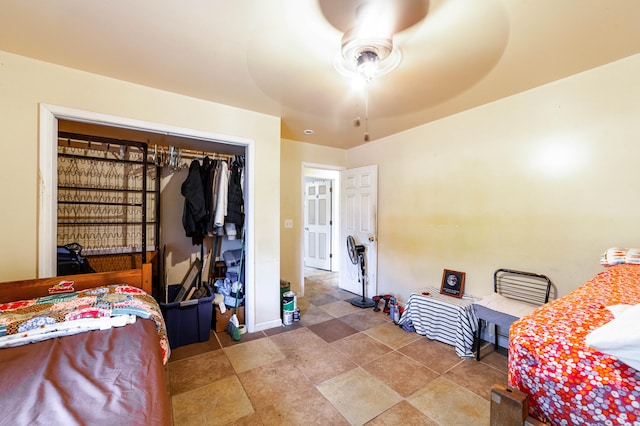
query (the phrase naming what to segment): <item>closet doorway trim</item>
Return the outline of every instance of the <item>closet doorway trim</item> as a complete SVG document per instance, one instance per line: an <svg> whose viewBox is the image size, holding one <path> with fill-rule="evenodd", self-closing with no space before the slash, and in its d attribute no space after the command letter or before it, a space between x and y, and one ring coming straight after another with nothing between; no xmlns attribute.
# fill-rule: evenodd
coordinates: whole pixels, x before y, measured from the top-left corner
<svg viewBox="0 0 640 426"><path fill-rule="evenodd" d="M37 277L39 278L56 276L57 214L57 158L58 120L60 119L167 134L244 147L247 185L245 197L246 208L245 233L247 241L254 242L254 161L254 141L250 139L217 134L185 128L115 116L48 104L40 104L39 125L39 158L38 187L39 197ZM255 282L253 262L249 262L246 269L247 294L255 294L254 284ZM246 257L255 260L254 246L251 242L246 247ZM253 312L254 298L248 297L246 311ZM252 322L254 318L247 318L248 322Z"/></svg>

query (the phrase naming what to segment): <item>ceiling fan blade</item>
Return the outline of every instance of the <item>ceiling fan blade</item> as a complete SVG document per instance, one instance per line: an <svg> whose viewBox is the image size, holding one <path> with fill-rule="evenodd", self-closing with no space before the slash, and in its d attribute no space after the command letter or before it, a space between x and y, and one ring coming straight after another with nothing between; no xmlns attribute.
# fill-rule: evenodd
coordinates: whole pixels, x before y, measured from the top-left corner
<svg viewBox="0 0 640 426"><path fill-rule="evenodd" d="M364 14L376 16L383 20L389 20L378 24L382 25L389 25L392 34L400 32L416 24L424 19L428 13L430 1L424 0L319 0L320 9L327 20L334 27L342 32L346 32L355 27L359 19L362 19Z"/></svg>

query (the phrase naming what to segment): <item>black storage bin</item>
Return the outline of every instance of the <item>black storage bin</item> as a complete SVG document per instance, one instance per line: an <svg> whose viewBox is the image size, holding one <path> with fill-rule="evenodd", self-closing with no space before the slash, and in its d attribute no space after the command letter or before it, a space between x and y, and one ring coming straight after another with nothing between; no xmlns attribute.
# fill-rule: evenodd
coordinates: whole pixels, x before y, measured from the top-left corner
<svg viewBox="0 0 640 426"><path fill-rule="evenodd" d="M205 285L208 296L203 298L180 302L164 303L159 303L166 325L170 348L174 349L178 347L194 343L207 341L209 340L212 317L212 311L213 291L209 285ZM181 287L181 284L169 285L168 292L169 300L173 300L176 296Z"/></svg>

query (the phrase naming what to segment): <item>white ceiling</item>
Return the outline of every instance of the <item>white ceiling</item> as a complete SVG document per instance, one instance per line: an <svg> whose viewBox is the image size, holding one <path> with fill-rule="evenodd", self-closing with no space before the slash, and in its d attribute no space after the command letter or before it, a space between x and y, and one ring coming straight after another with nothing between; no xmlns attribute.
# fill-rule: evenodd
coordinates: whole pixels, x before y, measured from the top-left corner
<svg viewBox="0 0 640 426"><path fill-rule="evenodd" d="M0 50L6 51L131 82L281 117L283 138L345 148L363 144L363 127L354 127L354 118L364 115L363 94L352 89L349 80L334 69L333 62L340 49L342 32L328 22L318 0L122 0L100 1L76 0L0 0ZM640 52L640 0L404 0L400 3L426 3L428 15L415 25L394 35L394 45L401 49L402 59L396 71L369 83L368 133L373 140L623 58ZM339 28L353 16L355 7L365 0L321 0L324 7L334 2L332 20ZM304 129L314 129L314 135L304 135ZM345 22L336 22L341 13Z"/></svg>

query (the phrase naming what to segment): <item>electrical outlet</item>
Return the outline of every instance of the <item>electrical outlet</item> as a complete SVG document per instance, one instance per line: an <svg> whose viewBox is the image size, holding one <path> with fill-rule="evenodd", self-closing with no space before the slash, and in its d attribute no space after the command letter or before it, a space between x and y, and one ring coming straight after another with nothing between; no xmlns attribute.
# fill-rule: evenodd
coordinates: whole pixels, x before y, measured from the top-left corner
<svg viewBox="0 0 640 426"><path fill-rule="evenodd" d="M287 228L293 228L293 220L291 219L285 219L284 223L284 227Z"/></svg>

